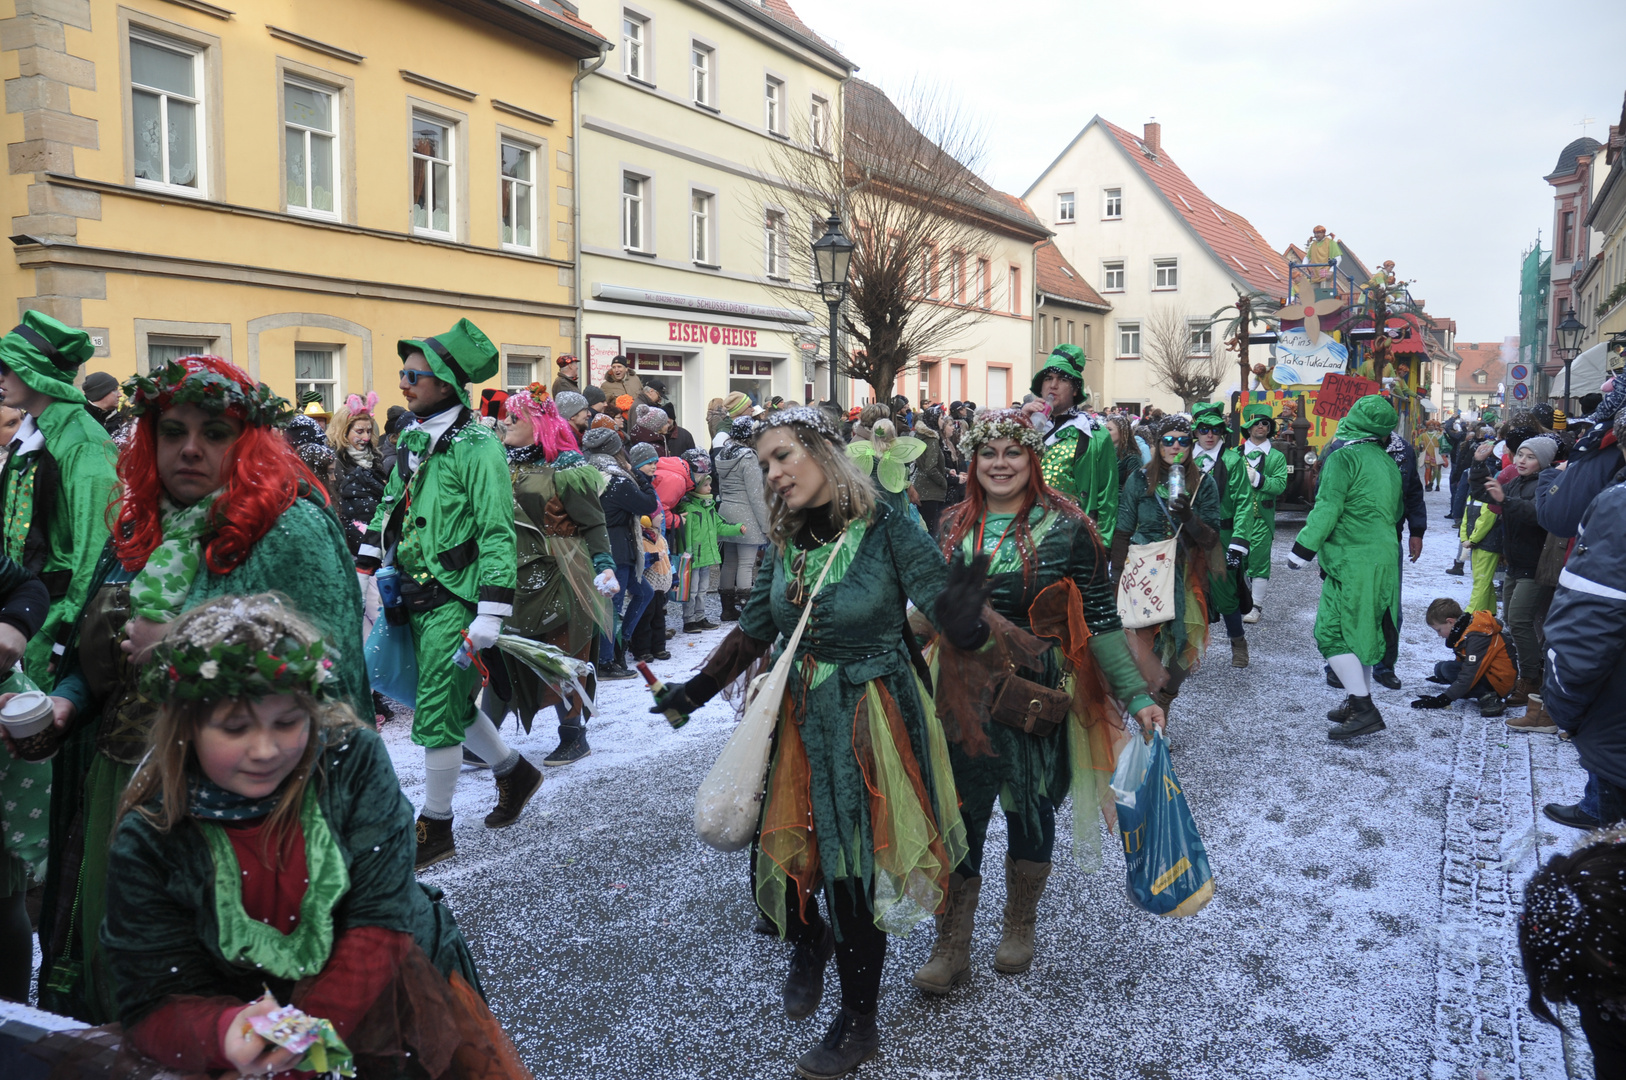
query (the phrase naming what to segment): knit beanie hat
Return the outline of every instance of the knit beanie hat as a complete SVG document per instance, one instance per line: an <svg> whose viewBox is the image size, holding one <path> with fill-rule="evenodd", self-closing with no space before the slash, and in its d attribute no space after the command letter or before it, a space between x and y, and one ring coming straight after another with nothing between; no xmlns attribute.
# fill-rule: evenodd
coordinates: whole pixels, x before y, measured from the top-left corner
<svg viewBox="0 0 1626 1080"><path fill-rule="evenodd" d="M646 443L636 443L627 449L627 457L631 464L636 468L655 460L659 457L659 452L653 445Z"/></svg>
<svg viewBox="0 0 1626 1080"><path fill-rule="evenodd" d="M119 389L119 384L117 379L109 373L99 371L91 373L84 378L81 388L88 401L98 400Z"/></svg>
<svg viewBox="0 0 1626 1080"><path fill-rule="evenodd" d="M1527 439L1522 443L1520 448L1530 450L1539 460L1541 469L1545 470L1550 467L1558 452L1558 443L1552 436L1542 435Z"/></svg>
<svg viewBox="0 0 1626 1080"><path fill-rule="evenodd" d="M665 412L657 407L648 406L636 422L634 428L635 434L646 435L656 435L661 431L669 418Z"/></svg>
<svg viewBox="0 0 1626 1080"><path fill-rule="evenodd" d="M612 456L621 452L624 444L618 433L613 428L595 427L583 435L582 448L584 452L591 454L603 454Z"/></svg>
<svg viewBox="0 0 1626 1080"><path fill-rule="evenodd" d="M711 471L711 460L707 453L698 449L691 449L684 452L682 456L689 467L692 477L698 477L702 475L708 475Z"/></svg>
<svg viewBox="0 0 1626 1080"><path fill-rule="evenodd" d="M614 431L619 431L619 422L616 416L604 414L597 414L591 422L590 427L597 429L608 429Z"/></svg>
<svg viewBox="0 0 1626 1080"><path fill-rule="evenodd" d="M606 401L606 396L601 388L596 385L588 384L581 391L588 403L589 407Z"/></svg>
<svg viewBox="0 0 1626 1080"><path fill-rule="evenodd" d="M560 416L567 420L584 410L590 407L586 395L573 391L565 391L556 396L555 400Z"/></svg>
<svg viewBox="0 0 1626 1080"><path fill-rule="evenodd" d="M733 420L730 429L730 437L737 443L749 443L753 437L757 421L750 417L741 416Z"/></svg>
<svg viewBox="0 0 1626 1080"><path fill-rule="evenodd" d="M738 417L746 413L751 406L751 401L748 395L740 391L733 391L725 398L723 404L725 411L729 417Z"/></svg>

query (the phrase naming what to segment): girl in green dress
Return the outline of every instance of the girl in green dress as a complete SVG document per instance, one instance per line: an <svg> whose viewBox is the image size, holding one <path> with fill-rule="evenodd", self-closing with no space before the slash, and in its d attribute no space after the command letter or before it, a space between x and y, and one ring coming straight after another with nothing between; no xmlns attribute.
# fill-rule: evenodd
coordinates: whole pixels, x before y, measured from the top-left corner
<svg viewBox="0 0 1626 1080"><path fill-rule="evenodd" d="M980 887L984 839L996 798L1006 814L1008 839L1003 937L994 960L994 969L1010 975L1027 971L1033 959L1037 905L1050 872L1056 809L1069 794L1073 795L1074 857L1090 871L1100 864L1099 811L1112 805L1106 793L1118 746L1129 738L1120 719L1124 707L1148 730L1163 723L1126 644L1109 583L1105 551L1093 525L1078 506L1044 483L1041 465L1044 441L1021 410L1006 409L981 412L964 439L970 465L966 500L944 513L941 544L957 574L963 561L976 574L987 566L991 610L1017 626L1045 638L1023 663L997 672L1068 691L1075 701L1063 723L1042 734L1011 726L1012 716L992 709L993 686L961 717L949 699L957 676L963 679L980 661L945 642L939 660L939 708L952 728L971 735L950 744L950 757L968 831L969 852L951 875L946 909L937 919L937 939L929 961L914 974L915 986L942 995L970 975L969 950Z"/></svg>
<svg viewBox="0 0 1626 1080"><path fill-rule="evenodd" d="M785 1013L796 1020L812 1014L822 997L825 965L833 952L840 977L842 1006L824 1038L797 1061L799 1075L816 1080L846 1075L880 1049L875 1016L887 934L905 932L942 908L950 873L965 857L966 847L946 744L907 644L906 601L941 623L945 562L924 530L878 500L871 484L846 455L834 424L815 408L791 407L769 414L754 444L764 469L773 551L733 630L692 680L664 688L654 709L691 713L794 630L807 603L813 604L776 730L755 858L756 899L760 908L796 946L784 988ZM981 610L981 593L943 598L950 610ZM820 915L813 897L822 888L829 922ZM830 571L815 599L809 597L827 564Z"/></svg>

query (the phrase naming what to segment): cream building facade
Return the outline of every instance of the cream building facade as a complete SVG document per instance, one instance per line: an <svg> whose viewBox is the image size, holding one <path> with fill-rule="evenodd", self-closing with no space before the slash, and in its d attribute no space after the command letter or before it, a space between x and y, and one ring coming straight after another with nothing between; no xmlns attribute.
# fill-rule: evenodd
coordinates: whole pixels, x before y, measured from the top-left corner
<svg viewBox="0 0 1626 1080"><path fill-rule="evenodd" d="M761 403L774 396L801 402L811 385L828 386L813 358L827 355L821 331L827 320L826 307L811 286L809 248L815 223L794 219L790 199L776 200L770 161L781 146L819 154L839 153L843 86L852 64L805 26L782 0L586 0L580 10L586 21L614 30L614 52L580 85L581 196L579 200L583 378L599 383L611 357L623 353L637 374L662 378L686 428L703 438L706 401L740 389ZM806 297L805 303L787 303L786 292Z"/></svg>
<svg viewBox="0 0 1626 1080"><path fill-rule="evenodd" d="M1160 124L1148 123L1140 137L1095 116L1030 187L1023 198L1055 236L1055 246L1112 308L1104 340L1088 351L1090 364L1100 364L1100 410L1124 404L1139 410L1152 405L1171 412L1184 408L1179 397L1155 385L1142 355L1147 324L1161 311L1173 309L1191 324L1194 356L1225 348L1204 325L1218 309L1235 303L1237 287L1283 297L1287 289L1287 263L1245 219L1207 198L1162 147ZM1232 375L1219 392L1237 389Z"/></svg>
<svg viewBox="0 0 1626 1080"><path fill-rule="evenodd" d="M546 378L550 357L571 348L575 336L571 90L581 60L602 55L609 43L571 9L549 0L513 4L498 0L348 0L343 4L298 0L233 11L206 0L2 0L11 10L0 25L0 60L4 65L12 255L0 271L20 309L36 308L91 331L98 355L86 366L122 376L192 351L227 356L285 395L314 389L330 407L347 394L378 390L385 403L397 401L395 339L443 330L462 316L474 320L505 353L504 382Z"/></svg>

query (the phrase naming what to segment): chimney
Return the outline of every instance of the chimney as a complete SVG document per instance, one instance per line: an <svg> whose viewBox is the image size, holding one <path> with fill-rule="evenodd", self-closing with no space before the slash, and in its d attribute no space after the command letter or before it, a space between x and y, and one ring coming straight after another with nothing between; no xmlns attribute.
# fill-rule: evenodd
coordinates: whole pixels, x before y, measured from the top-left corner
<svg viewBox="0 0 1626 1080"><path fill-rule="evenodd" d="M1148 153L1155 157L1160 154L1160 140L1161 126L1156 120L1147 122L1144 126L1143 143Z"/></svg>

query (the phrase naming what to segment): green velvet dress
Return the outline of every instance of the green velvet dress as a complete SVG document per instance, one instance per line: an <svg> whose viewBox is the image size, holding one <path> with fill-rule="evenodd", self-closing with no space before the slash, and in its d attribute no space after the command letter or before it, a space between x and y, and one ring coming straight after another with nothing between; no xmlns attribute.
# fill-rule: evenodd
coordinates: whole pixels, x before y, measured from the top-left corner
<svg viewBox="0 0 1626 1080"><path fill-rule="evenodd" d="M40 923L43 954L41 1007L98 1025L113 1020L113 990L95 935L107 903L106 845L114 830L116 805L144 752L158 706L137 692L139 670L129 665L119 647L130 611L129 585L134 574L124 569L107 546L78 627L67 643L63 677L53 693L76 703L76 719L53 765L49 868ZM337 694L363 720L374 716L363 654L359 586L337 517L313 498L300 498L285 511L239 566L223 576L201 568L184 602L183 610L220 596L279 591L332 643L355 643L333 654Z"/></svg>
<svg viewBox="0 0 1626 1080"><path fill-rule="evenodd" d="M1176 610L1175 618L1156 627L1155 647L1158 658L1169 669L1178 664L1188 671L1194 670L1207 644L1206 592L1209 567L1204 553L1197 550L1185 530L1181 530L1174 591ZM1119 499L1117 533L1131 533L1130 542L1137 545L1166 540L1175 534L1177 524L1165 510L1170 500L1166 483L1155 492L1150 491L1145 467L1130 474ZM1218 533L1221 527L1222 496L1214 477L1205 473L1191 501L1195 516ZM1188 573L1188 568L1201 562L1205 568L1201 576Z"/></svg>
<svg viewBox="0 0 1626 1080"><path fill-rule="evenodd" d="M880 502L871 520L852 523L841 538L806 554L800 578L810 593L827 559L836 560L817 598L801 641L774 742L757 866L760 907L784 930L787 905L823 886L854 879L860 895L871 899L877 927L900 934L939 908L948 874L964 856L965 844L946 741L905 649L906 601L930 613L945 582L946 565L926 531ZM798 551L789 547L769 560L770 573L760 573L739 620L739 629L753 639L778 642L793 632L804 610L786 597Z"/></svg>
<svg viewBox="0 0 1626 1080"><path fill-rule="evenodd" d="M128 814L120 823L109 853L109 872L119 886L112 891L99 938L117 987L117 1018L128 1029L172 996L230 997L250 1003L268 989L286 1004L297 979L269 973L271 968L290 964L321 970L333 940L351 928L376 927L410 934L442 975L458 972L477 990L480 985L467 946L439 891L417 883L413 868L415 849L414 811L402 791L381 738L369 729L355 729L323 750L307 813L319 814L344 866L317 864L311 882L323 902L301 922L319 930L311 935L278 935L244 917L240 900L216 888L218 864L205 829L189 817L166 834L138 813ZM227 957L223 939L235 955L259 956L257 960ZM241 942L252 940L252 948L240 951Z"/></svg>

